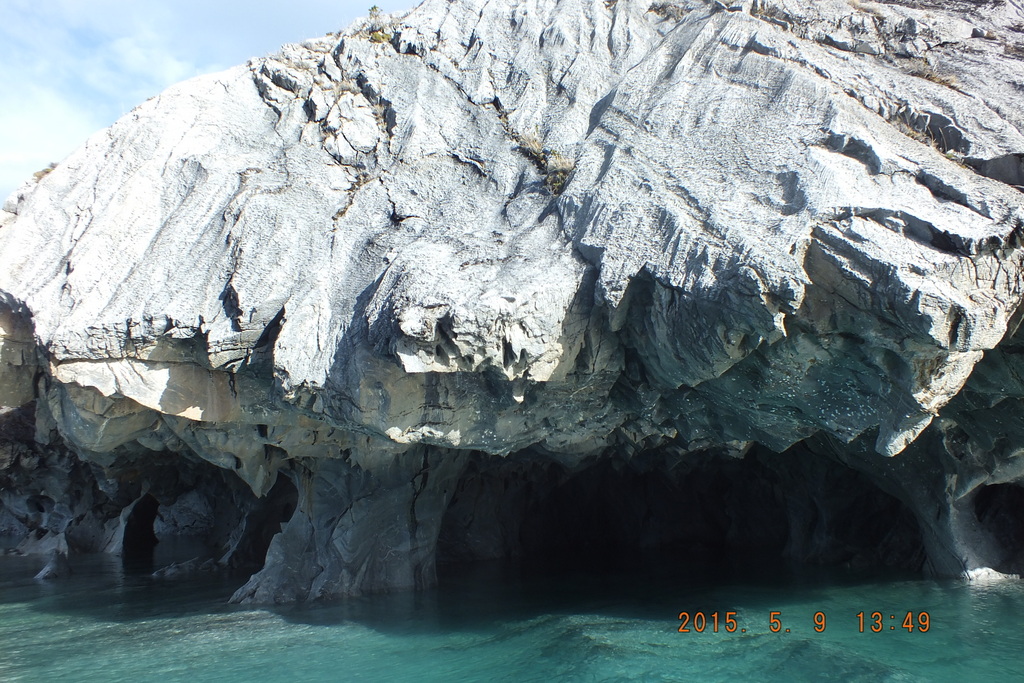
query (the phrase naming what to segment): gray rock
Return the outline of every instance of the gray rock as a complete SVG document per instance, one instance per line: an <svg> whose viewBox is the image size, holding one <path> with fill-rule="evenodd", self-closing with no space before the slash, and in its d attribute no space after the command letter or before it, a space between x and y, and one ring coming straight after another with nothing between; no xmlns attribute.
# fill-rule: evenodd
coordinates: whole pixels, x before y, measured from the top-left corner
<svg viewBox="0 0 1024 683"><path fill-rule="evenodd" d="M963 573L963 579L970 583L981 586L996 584L1008 581L1019 580L1019 576L1011 574L1004 574L996 571L990 568L980 567Z"/></svg>
<svg viewBox="0 0 1024 683"><path fill-rule="evenodd" d="M65 551L53 550L47 563L34 578L41 581L47 581L67 578L73 573Z"/></svg>
<svg viewBox="0 0 1024 683"><path fill-rule="evenodd" d="M207 537L215 525L215 507L212 501L199 490L192 489L179 496L171 505L161 505L153 525L153 530L157 539L179 537Z"/></svg>
<svg viewBox="0 0 1024 683"><path fill-rule="evenodd" d="M665 471L709 457L757 462L809 505L825 505L812 488L813 457L853 468L916 516L931 571L953 575L980 566L1012 570L1024 542L1012 522L1016 494L983 490L1022 481L1014 450L991 433L993 415L1019 416L1017 383L1001 350L1014 345L1022 288L1024 84L1020 78L1022 4L1009 0L981 13L970 3L770 2L732 3L427 1L406 15L369 21L233 69L180 84L137 108L4 204L0 233L0 410L32 410L36 441L72 451L89 471L73 484L48 464L5 494L6 509L53 534L80 528L88 547L118 549L140 497L151 494L169 534L199 529L236 562L267 560L235 599L275 602L429 585L446 516L467 557L514 553L512 518L471 521L505 497L514 508L531 495L548 495L602 461L628 468L647 456ZM823 542L803 529L812 513L793 503L778 519L794 533L785 546L793 556L855 558L862 550ZM47 476L57 478L44 521L19 502ZM500 476L526 478L510 488L471 473L489 458ZM764 448L795 457L796 469L763 464ZM223 525L210 512L225 492L234 512ZM502 469L510 453L531 464ZM719 463L712 476L743 476ZM970 40L977 29L997 39Z"/></svg>
<svg viewBox="0 0 1024 683"><path fill-rule="evenodd" d="M153 578L172 580L178 580L192 578L198 575L216 573L220 568L212 558L203 559L198 557L181 563L176 562L166 566L156 571L152 574Z"/></svg>

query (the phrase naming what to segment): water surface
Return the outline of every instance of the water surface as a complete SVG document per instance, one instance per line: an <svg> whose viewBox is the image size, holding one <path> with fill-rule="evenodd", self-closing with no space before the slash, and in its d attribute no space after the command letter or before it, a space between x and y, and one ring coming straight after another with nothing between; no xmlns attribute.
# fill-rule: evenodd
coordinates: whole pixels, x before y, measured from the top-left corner
<svg viewBox="0 0 1024 683"><path fill-rule="evenodd" d="M532 569L497 563L448 568L437 590L367 597L327 605L258 609L227 605L227 599L242 580L207 576L173 583L123 569L118 559L101 557L74 558L74 576L45 584L31 578L44 562L39 558L0 557L0 681L327 681L352 680L487 681L734 681L738 680L933 681L1017 681L1024 670L1024 588L1016 582L984 587L905 576L833 570L723 566L690 567L666 562L603 571ZM680 612L719 613L719 633L709 623L702 632L678 633ZM883 631L871 632L871 612L883 614ZM780 611L781 632L769 632L770 613ZM725 612L735 612L736 633L725 632ZM924 610L930 615L930 630L921 633L919 617ZM824 613L824 631L814 631L816 612ZM901 627L908 611L913 614L914 631ZM858 613L865 612L865 631L860 633Z"/></svg>

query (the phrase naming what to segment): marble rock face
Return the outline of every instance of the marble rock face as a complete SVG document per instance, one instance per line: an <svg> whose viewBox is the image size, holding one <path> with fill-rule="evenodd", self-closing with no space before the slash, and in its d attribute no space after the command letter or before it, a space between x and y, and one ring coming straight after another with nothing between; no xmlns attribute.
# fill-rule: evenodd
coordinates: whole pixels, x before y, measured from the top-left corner
<svg viewBox="0 0 1024 683"><path fill-rule="evenodd" d="M437 559L499 558L613 540L605 554L659 546L715 554L759 540L768 550L810 561L897 563L947 575L987 567L1006 574L1024 569L1024 333L1020 333L1024 220L1024 5L1018 0L931 2L642 2L631 0L428 0L408 14L370 17L343 31L176 86L140 106L6 201L0 222L0 532L21 536L23 552L139 551L164 537L193 536L213 545L222 564L254 572L235 599L276 603L430 585Z"/></svg>

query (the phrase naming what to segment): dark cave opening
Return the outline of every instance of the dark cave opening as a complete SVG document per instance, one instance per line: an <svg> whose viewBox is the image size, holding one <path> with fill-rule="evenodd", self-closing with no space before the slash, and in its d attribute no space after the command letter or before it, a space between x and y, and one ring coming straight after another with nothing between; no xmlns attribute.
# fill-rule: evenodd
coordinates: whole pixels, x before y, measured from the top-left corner
<svg viewBox="0 0 1024 683"><path fill-rule="evenodd" d="M588 565L626 561L632 556L654 553L688 556L697 561L737 554L779 555L786 545L786 523L783 500L772 487L759 485L760 468L754 464L738 466L738 461L709 461L688 472L677 472L660 466L635 468L610 458L563 479L526 511L519 530L520 551L525 557L542 556L560 562L580 561ZM736 514L755 505L761 510L759 515Z"/></svg>
<svg viewBox="0 0 1024 683"><path fill-rule="evenodd" d="M916 519L907 507L854 470L798 446L780 455L755 446L742 458L710 453L679 456L669 450L647 452L631 458L602 457L583 467L569 469L551 459L524 453L503 459L482 458L472 461L460 480L443 519L438 542L439 567L480 560L511 559L535 566L582 567L598 571L657 561L698 565L726 564L759 566L776 559L791 564L920 570L924 561L924 546Z"/></svg>
<svg viewBox="0 0 1024 683"><path fill-rule="evenodd" d="M273 538L291 518L298 504L298 490L290 478L283 473L278 473L276 481L265 497L245 518L243 531L236 550L231 556L230 567L246 573L258 571L264 566L268 549Z"/></svg>
<svg viewBox="0 0 1024 683"><path fill-rule="evenodd" d="M151 559L158 540L154 531L154 522L156 518L159 506L158 501L151 495L147 493L140 498L134 505L125 522L122 544L122 555L126 562L134 562Z"/></svg>
<svg viewBox="0 0 1024 683"><path fill-rule="evenodd" d="M984 487L975 497L974 504L975 515L980 523L994 538L1004 553L1001 562L993 568L1001 572L1014 573L1024 573L1024 487L1013 484L995 484Z"/></svg>

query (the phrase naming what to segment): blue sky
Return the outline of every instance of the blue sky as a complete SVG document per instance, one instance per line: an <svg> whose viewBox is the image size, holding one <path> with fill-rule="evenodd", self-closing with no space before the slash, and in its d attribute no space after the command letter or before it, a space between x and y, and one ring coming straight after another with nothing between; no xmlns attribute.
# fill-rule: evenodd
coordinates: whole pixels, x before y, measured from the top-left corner
<svg viewBox="0 0 1024 683"><path fill-rule="evenodd" d="M0 92L4 93L0 114L0 202L32 173L67 156L92 133L107 126L135 106L173 83L201 74L218 71L276 50L280 45L342 29L375 4L386 12L411 9L419 0L290 0L85 0L0 0Z"/></svg>

